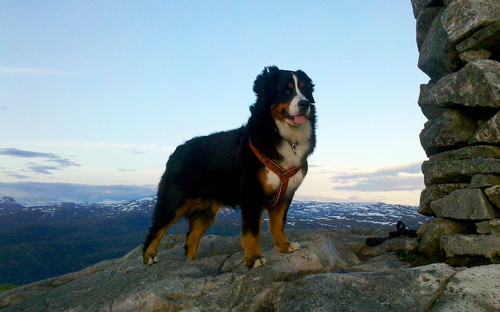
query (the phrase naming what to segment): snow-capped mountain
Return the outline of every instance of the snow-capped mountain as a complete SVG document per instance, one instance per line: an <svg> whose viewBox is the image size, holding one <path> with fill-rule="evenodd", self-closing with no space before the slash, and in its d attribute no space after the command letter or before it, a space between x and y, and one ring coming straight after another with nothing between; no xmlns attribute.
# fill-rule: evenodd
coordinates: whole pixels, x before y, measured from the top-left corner
<svg viewBox="0 0 500 312"><path fill-rule="evenodd" d="M340 203L305 201L294 201L291 206L287 218L288 226L300 228L376 227L393 226L398 220L402 220L409 226L417 227L427 219L418 213L416 206L394 205L382 203ZM37 224L60 220L70 221L72 219L120 218L131 214L151 217L156 201L156 197L152 196L136 200L110 204L78 203L39 203L32 205L24 205L17 203L14 199L7 197L0 199L0 218L7 218L11 219L16 216L22 216L22 220ZM221 209L216 222L222 222L226 219L234 220L239 225L239 210L227 209ZM240 228L236 228L236 235ZM16 224L20 223L12 220Z"/></svg>
<svg viewBox="0 0 500 312"><path fill-rule="evenodd" d="M322 228L357 227L379 228L382 227L392 227L400 220L404 221L408 227L419 227L427 218L417 213L418 207L403 205L394 205L382 203L346 203L318 202L307 201L303 202L294 202L291 207L286 221L291 225L309 224L313 227Z"/></svg>
<svg viewBox="0 0 500 312"><path fill-rule="evenodd" d="M17 225L16 217L20 217L23 222L38 224L62 220L69 221L73 219L79 220L84 219L115 218L130 214L137 214L150 215L156 202L156 197L148 197L136 200L118 203L108 204L80 203L63 202L57 203L38 203L31 205L17 203L13 198L7 197L3 197L0 201L0 224L8 218Z"/></svg>

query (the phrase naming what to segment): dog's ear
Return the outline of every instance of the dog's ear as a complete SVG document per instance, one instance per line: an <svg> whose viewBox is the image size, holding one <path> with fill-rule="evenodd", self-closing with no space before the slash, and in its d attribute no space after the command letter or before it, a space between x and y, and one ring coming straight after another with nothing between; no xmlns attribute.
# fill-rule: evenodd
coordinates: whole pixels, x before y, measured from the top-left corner
<svg viewBox="0 0 500 312"><path fill-rule="evenodd" d="M276 79L278 75L280 70L277 66L269 66L263 69L261 74L258 75L254 82L253 90L259 99L266 99L267 97L272 96L275 92L276 86Z"/></svg>

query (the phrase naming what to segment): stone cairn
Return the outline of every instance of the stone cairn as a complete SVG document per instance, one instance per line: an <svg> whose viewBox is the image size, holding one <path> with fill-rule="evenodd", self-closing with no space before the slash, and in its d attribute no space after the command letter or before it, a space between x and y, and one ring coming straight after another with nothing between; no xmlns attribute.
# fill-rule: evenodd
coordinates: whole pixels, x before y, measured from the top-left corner
<svg viewBox="0 0 500 312"><path fill-rule="evenodd" d="M434 217L419 229L419 253L441 257L445 256L448 260L471 259L475 263L500 262L500 57L500 0L411 0L416 23L416 34L419 53L418 67L431 78L429 83L421 85L418 103L423 113L428 120L420 134L420 141L429 159L421 165L426 186L421 195L419 213Z"/></svg>

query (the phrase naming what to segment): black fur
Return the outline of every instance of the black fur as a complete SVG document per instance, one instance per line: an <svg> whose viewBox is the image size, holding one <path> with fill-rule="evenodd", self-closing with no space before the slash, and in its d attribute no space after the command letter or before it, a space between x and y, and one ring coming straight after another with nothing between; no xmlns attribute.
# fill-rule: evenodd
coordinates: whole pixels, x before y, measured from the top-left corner
<svg viewBox="0 0 500 312"><path fill-rule="evenodd" d="M250 138L256 148L263 154L277 161L282 160L283 156L278 153L277 146L283 140L271 115L271 105L285 102L294 96L294 91L287 87L293 73L306 84L302 92L310 102L315 103L312 94L314 87L310 78L302 71L293 72L280 70L274 66L266 67L256 79L253 88L258 100L250 107L251 116L247 124L237 129L194 138L177 147L169 159L159 185L157 201L149 234L144 245L146 249L158 231L173 219L176 211L186 199L200 198L206 200L215 200L223 205L242 209L242 233L251 233L256 236L260 229L260 220L263 209L270 198L265 194L256 174L263 166L251 150L248 143ZM312 134L310 140L310 149L304 159L313 151L315 144L315 109L312 104L308 118L312 125Z"/></svg>

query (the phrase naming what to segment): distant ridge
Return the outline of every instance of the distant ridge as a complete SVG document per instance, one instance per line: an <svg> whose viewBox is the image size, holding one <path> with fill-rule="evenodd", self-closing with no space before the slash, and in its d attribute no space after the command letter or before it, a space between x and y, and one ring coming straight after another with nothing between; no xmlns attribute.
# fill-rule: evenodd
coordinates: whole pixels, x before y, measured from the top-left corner
<svg viewBox="0 0 500 312"><path fill-rule="evenodd" d="M157 189L156 185L93 185L73 183L52 183L30 182L0 182L0 197L5 196L13 197L20 202L31 204L39 202L48 202L52 203L59 202L72 202L113 203L145 197L155 194Z"/></svg>

